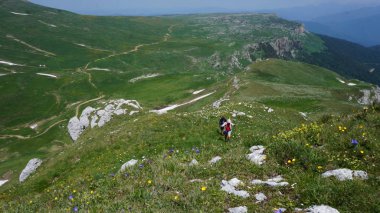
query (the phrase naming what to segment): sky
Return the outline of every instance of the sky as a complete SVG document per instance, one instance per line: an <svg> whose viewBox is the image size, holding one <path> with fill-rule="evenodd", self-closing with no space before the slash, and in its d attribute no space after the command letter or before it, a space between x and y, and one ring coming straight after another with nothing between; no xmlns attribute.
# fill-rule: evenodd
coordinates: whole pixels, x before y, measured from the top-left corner
<svg viewBox="0 0 380 213"><path fill-rule="evenodd" d="M95 15L104 13L109 15L121 13L126 14L146 14L181 13L204 12L215 12L220 11L224 12L229 11L233 12L240 11L251 11L270 10L284 8L303 7L307 6L310 7L318 5L337 5L341 5L346 7L349 5L356 5L352 7L364 7L380 4L380 0L298 0L30 0L31 2L47 6L84 14L91 14Z"/></svg>

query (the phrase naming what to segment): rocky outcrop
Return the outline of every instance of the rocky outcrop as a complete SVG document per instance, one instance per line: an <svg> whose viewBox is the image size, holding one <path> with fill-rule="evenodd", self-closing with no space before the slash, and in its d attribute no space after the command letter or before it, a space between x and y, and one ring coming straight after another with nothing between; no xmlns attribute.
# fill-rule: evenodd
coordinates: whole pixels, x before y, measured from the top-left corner
<svg viewBox="0 0 380 213"><path fill-rule="evenodd" d="M219 69L222 68L222 63L221 59L220 54L219 52L216 52L212 55L211 55L208 61L211 66L215 69Z"/></svg>
<svg viewBox="0 0 380 213"><path fill-rule="evenodd" d="M326 205L314 205L316 206L312 206L307 209L306 210L307 213L338 213L340 212L336 209Z"/></svg>
<svg viewBox="0 0 380 213"><path fill-rule="evenodd" d="M267 155L263 154L265 150L264 146L260 146L262 145L258 146L252 146L250 149L251 153L246 156L248 160L249 160L253 163L257 165L261 165L265 162L266 156Z"/></svg>
<svg viewBox="0 0 380 213"><path fill-rule="evenodd" d="M24 182L30 175L36 171L38 167L42 164L42 160L37 158L33 158L35 159L31 159L21 173L19 177L19 181L22 182Z"/></svg>
<svg viewBox="0 0 380 213"><path fill-rule="evenodd" d="M229 213L246 213L248 212L248 208L245 206L238 206L240 207L230 208L228 209Z"/></svg>
<svg viewBox="0 0 380 213"><path fill-rule="evenodd" d="M217 156L213 158L209 161L210 164L214 164L221 160L222 158L219 156Z"/></svg>
<svg viewBox="0 0 380 213"><path fill-rule="evenodd" d="M130 111L130 114L134 114L138 110L142 109L138 102L134 100L129 100L120 99L116 100L112 100L104 104L104 108L100 108L96 109L90 106L85 108L82 112L79 118L73 117L69 120L68 127L68 131L73 141L76 141L83 132L89 127L93 128L97 126L101 127L111 120L113 115L122 115L127 114L129 110L133 109L135 111Z"/></svg>
<svg viewBox="0 0 380 213"><path fill-rule="evenodd" d="M7 181L8 183L8 180L0 180L0 186L4 185Z"/></svg>
<svg viewBox="0 0 380 213"><path fill-rule="evenodd" d="M234 179L228 180L230 181L222 180L221 188L222 186L221 190L227 192L227 193L235 195L241 197L246 198L250 196L248 192L243 190L237 190L236 187L242 184L242 182L236 178L232 178Z"/></svg>
<svg viewBox="0 0 380 213"><path fill-rule="evenodd" d="M261 180L257 179L251 181L253 182L250 182L254 185L267 185L273 187L282 186L286 186L290 184L287 182L280 182L284 180L283 179L281 176L276 176L276 177L269 179L266 181Z"/></svg>
<svg viewBox="0 0 380 213"><path fill-rule="evenodd" d="M337 179L341 181L348 180L352 180L353 178L364 179L368 179L368 175L366 172L359 170L353 170L347 169L343 168L345 169L339 169L327 171L322 174L322 177L328 177L333 176L337 178Z"/></svg>
<svg viewBox="0 0 380 213"><path fill-rule="evenodd" d="M138 160L133 159L125 163L121 166L120 172L124 172L127 168L131 167L137 164Z"/></svg>
<svg viewBox="0 0 380 213"><path fill-rule="evenodd" d="M370 105L376 103L380 103L380 88L378 85L370 90L368 89L360 90L363 94L363 96L358 99L358 103L364 105Z"/></svg>

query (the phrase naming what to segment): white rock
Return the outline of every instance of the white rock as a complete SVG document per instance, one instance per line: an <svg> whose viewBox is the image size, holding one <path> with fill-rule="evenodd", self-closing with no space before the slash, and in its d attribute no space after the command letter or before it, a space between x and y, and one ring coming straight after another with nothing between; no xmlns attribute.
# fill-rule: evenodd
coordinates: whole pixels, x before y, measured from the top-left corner
<svg viewBox="0 0 380 213"><path fill-rule="evenodd" d="M21 173L19 177L19 181L22 182L24 182L31 174L35 172L38 167L42 164L42 160L37 158L33 158L35 159L31 159Z"/></svg>
<svg viewBox="0 0 380 213"><path fill-rule="evenodd" d="M313 206L312 206L307 209L306 208L306 212L311 213L338 213L340 212L336 209L326 205L318 205L320 206L315 205Z"/></svg>
<svg viewBox="0 0 380 213"><path fill-rule="evenodd" d="M125 163L121 166L120 172L124 172L127 168L131 167L137 164L138 160L133 159Z"/></svg>
<svg viewBox="0 0 380 213"><path fill-rule="evenodd" d="M8 183L8 180L0 180L0 186L4 185L7 181Z"/></svg>
<svg viewBox="0 0 380 213"><path fill-rule="evenodd" d="M257 165L261 165L265 162L266 156L266 155L262 153L266 150L265 149L263 146L259 145L260 146L252 146L250 149L251 153L246 156L246 158L252 162Z"/></svg>
<svg viewBox="0 0 380 213"><path fill-rule="evenodd" d="M195 159L193 159L189 164L189 166L194 166L199 164L197 160Z"/></svg>
<svg viewBox="0 0 380 213"><path fill-rule="evenodd" d="M91 119L91 128L93 128L98 125L97 124L98 117L96 114L92 116Z"/></svg>
<svg viewBox="0 0 380 213"><path fill-rule="evenodd" d="M126 113L126 110L124 109L118 109L113 112L115 115L121 115Z"/></svg>
<svg viewBox="0 0 380 213"><path fill-rule="evenodd" d="M227 209L229 210L229 213L246 213L248 212L248 208L245 206L238 206L240 207L231 208Z"/></svg>
<svg viewBox="0 0 380 213"><path fill-rule="evenodd" d="M95 109L91 107L86 107L83 111L79 119L81 127L85 129L85 128L89 127L90 123L89 117L91 114L91 113L95 111Z"/></svg>
<svg viewBox="0 0 380 213"><path fill-rule="evenodd" d="M283 180L284 179L280 176L276 176L276 177L269 179L266 181L256 179L251 181L251 184L256 185L267 185L272 187L285 186L289 185L289 183L287 182L279 182Z"/></svg>
<svg viewBox="0 0 380 213"><path fill-rule="evenodd" d="M234 178L229 181L223 180L222 181L221 188L222 186L221 190L226 192L230 194L235 194L233 195L239 196L245 198L246 198L250 196L248 192L243 190L236 190L235 186L236 187L242 183L241 181L236 178Z"/></svg>
<svg viewBox="0 0 380 213"><path fill-rule="evenodd" d="M344 168L343 169L339 169L327 171L322 174L322 177L328 177L333 176L337 178L337 179L341 181L348 180L352 180L354 176L360 179L368 179L368 176L366 172L358 170L354 171Z"/></svg>
<svg viewBox="0 0 380 213"><path fill-rule="evenodd" d="M69 121L68 126L67 126L69 134L73 141L76 141L82 133L84 130L84 129L81 124L80 120L76 117L72 117Z"/></svg>
<svg viewBox="0 0 380 213"><path fill-rule="evenodd" d="M211 164L213 164L221 160L222 158L219 156L217 156L213 158L208 162Z"/></svg>
<svg viewBox="0 0 380 213"><path fill-rule="evenodd" d="M257 202L261 202L267 199L268 198L264 195L266 194L260 193L256 194L255 193L255 197L257 201Z"/></svg>

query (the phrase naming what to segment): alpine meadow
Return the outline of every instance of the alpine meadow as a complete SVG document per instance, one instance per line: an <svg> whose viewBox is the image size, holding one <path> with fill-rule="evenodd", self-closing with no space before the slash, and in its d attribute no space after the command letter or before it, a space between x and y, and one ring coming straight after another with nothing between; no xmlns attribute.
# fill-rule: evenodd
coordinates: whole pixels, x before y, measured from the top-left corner
<svg viewBox="0 0 380 213"><path fill-rule="evenodd" d="M380 188L380 48L367 47L335 38L308 32L302 23L286 20L270 13L221 13L151 16L103 16L81 15L66 11L37 5L23 0L0 0L0 212L264 212L319 212L323 213L350 212L380 212L379 192ZM231 139L226 142L218 120L223 116L232 121Z"/></svg>

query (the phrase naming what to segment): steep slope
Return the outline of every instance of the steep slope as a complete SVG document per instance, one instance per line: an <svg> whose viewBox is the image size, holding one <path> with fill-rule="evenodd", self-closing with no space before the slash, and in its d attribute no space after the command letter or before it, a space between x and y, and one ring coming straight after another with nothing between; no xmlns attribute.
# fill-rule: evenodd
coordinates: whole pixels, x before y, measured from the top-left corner
<svg viewBox="0 0 380 213"><path fill-rule="evenodd" d="M365 111L360 110L347 116L340 116L342 112L350 113L358 107L354 100L346 100L358 90L338 81L337 74L313 65L279 60L268 60L251 65L247 71L237 74L235 80L220 82L215 88L207 88L201 94L217 89L224 93L210 96L192 105L182 107L163 115L146 112L134 115L132 119L127 115L116 118L102 128L86 131L79 140L54 156L44 160L43 166L23 184L5 185L0 202L4 211L54 211L58 210L77 211L120 211L187 212L191 211L222 212L236 206L246 206L252 212L268 212L276 208L285 208L292 212L297 207L305 208L312 205L328 204L342 212L374 212L378 210L377 198L379 169L373 165L378 164L379 112L372 109ZM332 178L324 178L320 175L326 170L344 168L367 171L370 179L340 182ZM218 120L221 115L230 116L235 124L232 141L226 144L218 132ZM227 193L221 189L222 180L227 180L239 178L244 184L237 186L237 190L243 190L251 196L246 198ZM261 166L253 164L246 157L252 145L261 145L265 147L266 160ZM281 174L289 184L280 187L256 186L250 182L255 179L265 180ZM218 108L212 108L211 103L227 93L230 100ZM132 159L138 160L137 164L120 173L121 166ZM268 199L259 204L255 203L254 195L259 192L264 193ZM207 162L217 155L222 159L213 165ZM358 147L351 144L352 138L359 141ZM198 162L192 166L188 165L194 158Z"/></svg>

